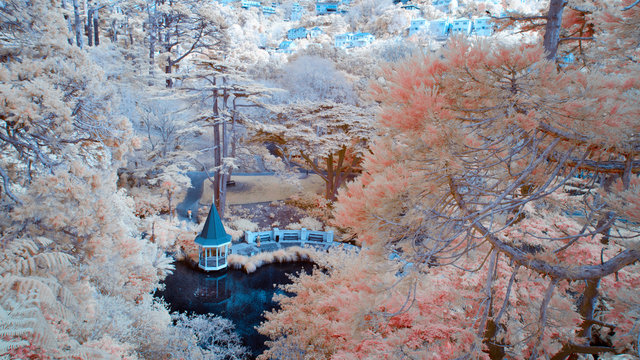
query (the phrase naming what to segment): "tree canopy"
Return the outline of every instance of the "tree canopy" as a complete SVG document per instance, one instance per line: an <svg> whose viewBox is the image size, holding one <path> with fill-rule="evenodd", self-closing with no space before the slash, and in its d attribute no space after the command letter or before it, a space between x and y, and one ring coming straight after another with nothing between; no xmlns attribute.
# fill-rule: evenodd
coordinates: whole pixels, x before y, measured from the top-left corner
<svg viewBox="0 0 640 360"><path fill-rule="evenodd" d="M375 86L374 94L381 107L376 125L379 135L364 158L362 175L340 192L335 214L337 224L351 229L363 246L359 261L351 260L299 279L290 289L298 296L281 299L283 309L270 314L261 331L275 339L265 358L284 352L322 358L402 357L439 358L543 358L564 359L572 354L637 353L638 317L638 261L640 257L637 204L640 163L638 156L638 66L633 55L637 50L636 41L625 41L627 34L614 30L634 22L640 12L634 7L624 11L622 4L602 4L586 16L600 34L584 51L592 60L581 65L559 66L555 60L559 33L548 35L560 21L564 4L550 3L544 40L509 44L453 38L441 52L387 67L384 84ZM305 316L317 326L303 326Z"/></svg>

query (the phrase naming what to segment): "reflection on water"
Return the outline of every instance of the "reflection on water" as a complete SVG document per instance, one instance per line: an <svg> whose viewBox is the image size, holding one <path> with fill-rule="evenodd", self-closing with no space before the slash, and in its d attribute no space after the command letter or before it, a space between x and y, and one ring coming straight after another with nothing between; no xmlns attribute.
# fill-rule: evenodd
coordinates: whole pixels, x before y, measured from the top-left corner
<svg viewBox="0 0 640 360"><path fill-rule="evenodd" d="M215 273L205 273L180 262L175 264L177 269L165 281L166 289L156 295L164 298L172 311L191 312L202 314L210 313L232 320L236 326L236 330L243 340L244 345L249 347L255 357L265 349L264 342L267 338L257 333L254 327L264 320L262 313L267 310L272 310L276 305L272 300L274 293L283 293L276 285L290 283L287 274L303 271L310 272L313 264L305 263L271 264L263 266L250 275L238 270L231 270Z"/></svg>

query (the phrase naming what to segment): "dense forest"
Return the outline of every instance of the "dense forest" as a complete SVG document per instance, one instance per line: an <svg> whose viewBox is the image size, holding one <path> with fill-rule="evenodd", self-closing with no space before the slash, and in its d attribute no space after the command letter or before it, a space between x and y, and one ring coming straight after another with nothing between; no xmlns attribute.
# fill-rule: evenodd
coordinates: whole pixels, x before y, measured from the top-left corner
<svg viewBox="0 0 640 360"><path fill-rule="evenodd" d="M340 1L336 12L320 15L315 1L254 4L245 1L155 0L0 0L0 359L248 359L232 322L218 316L170 313L167 304L154 296L176 260L198 259L194 241L203 214L177 215L176 207L191 185L188 171L203 171L212 184L212 199L235 242L256 225L227 207L227 187L234 172L270 172L288 182L303 170L321 178L323 191L294 200L309 213L306 224L330 227L340 240L357 245L359 251L334 250L317 255L313 272L296 276L257 330L271 339L260 359L635 359L640 354L640 0L457 1L421 0L412 3L368 0ZM462 19L469 25L481 18L493 24L490 37L450 30L445 38L409 29L417 20ZM366 34L366 46L340 47L336 40L342 35ZM296 40L289 30L299 28L315 30Z"/></svg>

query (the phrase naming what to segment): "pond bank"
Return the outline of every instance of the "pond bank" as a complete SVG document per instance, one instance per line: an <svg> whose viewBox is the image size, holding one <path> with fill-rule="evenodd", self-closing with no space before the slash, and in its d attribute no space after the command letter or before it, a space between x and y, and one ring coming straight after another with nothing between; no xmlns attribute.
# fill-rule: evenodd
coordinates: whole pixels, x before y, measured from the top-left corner
<svg viewBox="0 0 640 360"><path fill-rule="evenodd" d="M251 273L262 266L274 263L313 262L318 253L323 252L327 252L330 248L337 247L352 251L359 251L359 247L350 244L338 242L303 242L297 241L277 242L272 241L268 242L262 242L260 246L256 244L242 243L233 243L231 246L231 254L227 257L228 267L234 269L241 269L247 273ZM197 259L189 259L190 265L194 268L198 268Z"/></svg>
<svg viewBox="0 0 640 360"><path fill-rule="evenodd" d="M232 320L236 326L236 331L242 339L244 345L250 348L252 359L266 349L264 341L269 340L254 329L263 319L262 312L274 310L278 306L272 299L274 294L280 294L285 293L276 286L291 283L288 274L311 271L313 264L301 262L295 263L270 264L259 269L251 274L238 270L230 270L214 273L206 273L195 269L185 262L177 262L175 272L164 280L165 287L163 291L156 293L156 297L164 298L172 311L217 315Z"/></svg>

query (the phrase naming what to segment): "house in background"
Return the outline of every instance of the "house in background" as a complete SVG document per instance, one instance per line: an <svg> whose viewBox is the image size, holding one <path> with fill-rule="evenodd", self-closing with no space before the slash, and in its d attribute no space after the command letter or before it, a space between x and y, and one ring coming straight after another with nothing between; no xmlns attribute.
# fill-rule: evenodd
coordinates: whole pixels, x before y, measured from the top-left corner
<svg viewBox="0 0 640 360"><path fill-rule="evenodd" d="M375 40L375 36L369 33L357 33L353 35L352 43L352 47L362 47L366 46L370 44Z"/></svg>
<svg viewBox="0 0 640 360"><path fill-rule="evenodd" d="M318 27L311 28L313 29L308 30L308 37L312 39L324 33L324 31Z"/></svg>
<svg viewBox="0 0 640 360"><path fill-rule="evenodd" d="M296 46L294 42L290 40L285 40L280 43L276 51L276 52L281 53L286 53L290 54L294 52L296 50Z"/></svg>
<svg viewBox="0 0 640 360"><path fill-rule="evenodd" d="M306 38L310 34L309 33L306 28L302 27L298 28L296 28L288 30L287 33L287 39L289 40L293 40Z"/></svg>
<svg viewBox="0 0 640 360"><path fill-rule="evenodd" d="M451 27L451 22L447 19L437 19L429 21L428 28L428 33L437 39L442 39L446 38L449 34Z"/></svg>
<svg viewBox="0 0 640 360"><path fill-rule="evenodd" d="M422 18L417 18L419 19L415 19L411 20L409 31L409 36L411 36L415 34L424 30L427 23L427 20Z"/></svg>
<svg viewBox="0 0 640 360"><path fill-rule="evenodd" d="M300 21L302 17L303 11L303 10L302 6L298 3L294 3L292 6L290 18L290 21Z"/></svg>
<svg viewBox="0 0 640 360"><path fill-rule="evenodd" d="M491 18L487 17L477 18L473 19L473 25L472 34L479 36L491 36L493 32L493 24Z"/></svg>
<svg viewBox="0 0 640 360"><path fill-rule="evenodd" d="M437 19L429 21L421 18L411 20L409 31L409 36L422 32L434 37L439 40L445 39L450 35L460 34L465 35L490 36L493 34L493 23L491 18L487 17L481 17L473 19L465 18L451 19Z"/></svg>
<svg viewBox="0 0 640 360"><path fill-rule="evenodd" d="M353 33L346 33L344 34L339 34L335 35L334 42L335 47L338 48L348 48L352 46L351 44L353 39Z"/></svg>
<svg viewBox="0 0 640 360"><path fill-rule="evenodd" d="M336 48L342 48L344 49L356 47L362 47L366 46L370 44L375 40L375 36L369 33L345 33L336 35L334 39L334 44Z"/></svg>
<svg viewBox="0 0 640 360"><path fill-rule="evenodd" d="M241 7L245 9L250 9L248 8L254 7L261 8L262 6L261 2L260 1L248 0L242 0L241 3Z"/></svg>
<svg viewBox="0 0 640 360"><path fill-rule="evenodd" d="M450 33L453 35L459 34L468 35L471 33L472 25L473 24L471 19L465 18L459 18L451 21Z"/></svg>
<svg viewBox="0 0 640 360"><path fill-rule="evenodd" d="M449 35L451 24L448 19L437 19L429 21L421 18L412 20L409 30L409 36L422 32L435 38L440 40L445 38Z"/></svg>
<svg viewBox="0 0 640 360"><path fill-rule="evenodd" d="M402 8L406 10L411 10L420 11L420 8L417 6L413 4L408 4L406 5L402 5Z"/></svg>
<svg viewBox="0 0 640 360"><path fill-rule="evenodd" d="M350 2L346 1L339 0L337 1L316 1L316 15L324 15L344 12L344 7Z"/></svg>
<svg viewBox="0 0 640 360"><path fill-rule="evenodd" d="M276 13L276 8L275 3L271 5L273 6L262 6L262 10L264 15L271 15Z"/></svg>

